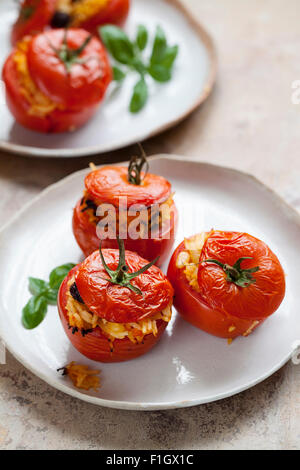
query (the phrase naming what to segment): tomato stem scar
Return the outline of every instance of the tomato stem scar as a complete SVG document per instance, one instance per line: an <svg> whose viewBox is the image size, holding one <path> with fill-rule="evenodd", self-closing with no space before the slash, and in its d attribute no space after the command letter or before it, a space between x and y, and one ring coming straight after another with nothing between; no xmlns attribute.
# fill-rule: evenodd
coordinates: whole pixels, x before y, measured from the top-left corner
<svg viewBox="0 0 300 470"><path fill-rule="evenodd" d="M118 244L119 248L119 261L117 269L115 270L110 269L105 261L102 251L100 242L99 250L102 263L109 277L109 279L101 278L113 284L125 287L138 294L144 296L141 290L135 286L132 285L130 281L143 273L156 263L159 257L155 258L154 260L143 267L139 270L133 273L129 273L129 268L126 263L125 256L125 248L124 241L117 237Z"/></svg>
<svg viewBox="0 0 300 470"><path fill-rule="evenodd" d="M240 257L233 266L226 264L220 262L220 261L213 259L206 259L200 263L213 263L221 267L227 276L226 279L229 282L235 283L238 287L246 287L256 282L256 279L251 274L260 270L259 266L249 269L241 269L241 263L245 260L254 258L250 257Z"/></svg>
<svg viewBox="0 0 300 470"><path fill-rule="evenodd" d="M79 58L81 54L87 46L92 39L92 35L89 35L77 49L72 49L68 46L67 42L68 28L65 28L63 42L60 48L57 48L49 41L51 47L57 56L63 63L65 67L68 75L70 73L72 65L76 63L83 63L83 61Z"/></svg>

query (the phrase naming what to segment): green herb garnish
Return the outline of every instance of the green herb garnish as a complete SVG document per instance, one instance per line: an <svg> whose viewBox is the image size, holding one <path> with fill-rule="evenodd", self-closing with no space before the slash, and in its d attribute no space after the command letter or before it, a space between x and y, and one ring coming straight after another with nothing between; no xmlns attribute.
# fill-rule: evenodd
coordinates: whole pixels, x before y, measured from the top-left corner
<svg viewBox="0 0 300 470"><path fill-rule="evenodd" d="M130 102L130 106L129 108L131 113L136 113L140 111L145 105L148 99L148 87L144 77L141 77L141 78L137 83L134 88L132 97Z"/></svg>
<svg viewBox="0 0 300 470"><path fill-rule="evenodd" d="M49 278L49 282L36 278L30 277L29 280L29 290L32 296L22 311L22 320L23 326L27 329L32 329L37 327L44 319L49 305L56 305L57 299L58 291L62 282L71 269L75 267L71 262L60 266L51 271Z"/></svg>
<svg viewBox="0 0 300 470"><path fill-rule="evenodd" d="M169 81L172 77L172 73L175 60L178 54L179 47L177 45L173 46L169 46L163 29L159 26L157 27L150 57L146 58L144 53L149 41L149 35L145 26L139 24L135 40L131 41L124 31L113 25L106 25L99 28L99 33L102 40L115 61L123 65L123 69L117 66L113 66L114 80L120 83L123 81L128 71L133 70L137 72L140 76L134 88L129 107L131 113L138 113L144 107L147 102L149 93L146 78L147 75L151 76L154 80L163 83Z"/></svg>
<svg viewBox="0 0 300 470"><path fill-rule="evenodd" d="M113 66L113 79L118 82L122 81L125 77L126 76L125 74L119 67Z"/></svg>

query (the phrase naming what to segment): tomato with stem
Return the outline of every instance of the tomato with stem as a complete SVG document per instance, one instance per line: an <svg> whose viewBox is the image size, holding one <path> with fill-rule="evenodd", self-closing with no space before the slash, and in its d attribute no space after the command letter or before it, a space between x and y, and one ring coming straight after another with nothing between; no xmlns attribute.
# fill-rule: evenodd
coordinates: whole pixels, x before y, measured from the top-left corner
<svg viewBox="0 0 300 470"><path fill-rule="evenodd" d="M182 242L175 251L171 259L168 270L168 277L174 287L175 293L174 305L180 314L189 322L201 329L216 336L227 338L234 338L240 335L246 336L249 334L278 309L285 295L285 278L283 269L277 257L264 242L246 233L217 231L213 231L205 237L203 245L199 247L199 259L196 265L195 275L196 279L189 279L186 273L188 266L193 264L189 259L189 253L186 247L186 242ZM178 263L182 253L186 254L185 258L186 262L182 264Z"/></svg>

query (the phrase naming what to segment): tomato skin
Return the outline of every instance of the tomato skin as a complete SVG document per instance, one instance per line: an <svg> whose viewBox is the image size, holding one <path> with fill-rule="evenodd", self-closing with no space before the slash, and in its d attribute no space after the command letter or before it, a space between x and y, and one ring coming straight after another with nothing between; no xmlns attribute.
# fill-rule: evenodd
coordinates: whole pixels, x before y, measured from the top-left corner
<svg viewBox="0 0 300 470"><path fill-rule="evenodd" d="M22 5L26 8L34 6L34 10L28 19L22 17L21 10L17 20L13 26L11 36L11 42L14 45L25 36L38 34L51 25L51 21L57 9L58 0L25 0ZM98 26L109 23L121 26L127 18L130 7L130 0L110 0L107 6L101 10L96 14L87 20L76 25L96 35Z"/></svg>
<svg viewBox="0 0 300 470"><path fill-rule="evenodd" d="M174 252L169 264L167 276L171 283L175 291L174 306L184 319L196 327L208 333L218 337L234 339L247 331L253 325L253 320L244 320L209 307L203 300L200 294L191 287L182 269L176 268L176 261L180 252L186 249L183 241ZM229 332L229 328L233 325L237 328L233 332ZM264 320L260 320L252 331L262 324Z"/></svg>
<svg viewBox="0 0 300 470"><path fill-rule="evenodd" d="M91 172L85 177L85 185L86 189L93 199L102 203L111 204L118 208L119 204L119 197L127 197L127 208L134 204L141 204L148 207L154 204L160 204L167 200L171 193L171 184L163 177L149 173L145 176L141 185L135 185L128 182L128 168L120 166L106 166Z"/></svg>
<svg viewBox="0 0 300 470"><path fill-rule="evenodd" d="M67 73L65 66L56 54L52 47L59 49L62 45L65 34L65 29L57 29L36 36L30 41L27 57L30 74L33 80L41 91L53 101L60 104L70 110L77 110L98 104L102 99L108 86L112 79L112 74L107 54L101 42L95 36L91 39L80 56L81 60L86 62L83 64L73 64L69 73ZM67 44L70 49L78 49L89 36L89 33L82 29L69 29L67 35Z"/></svg>
<svg viewBox="0 0 300 470"><path fill-rule="evenodd" d="M136 252L142 257L150 261L159 256L159 258L156 264L159 268L166 261L172 249L176 234L178 222L178 212L174 202L171 207L171 222L167 229L162 232L160 238L139 239L135 240L128 238L124 240L125 248L127 250ZM90 222L86 213L82 213L80 207L82 202L79 200L73 212L72 226L74 235L77 242L85 256L89 256L91 253L99 248L100 241L96 232L96 225ZM106 239L102 241L102 248L117 248L117 241L114 239Z"/></svg>
<svg viewBox="0 0 300 470"><path fill-rule="evenodd" d="M2 77L5 84L6 96L6 102L12 114L18 123L25 127L42 132L48 132L50 127L49 120L37 116L33 116L28 113L30 105L23 95L21 94L21 90L19 84L19 80L15 64L13 60L13 52L6 61L3 68Z"/></svg>
<svg viewBox="0 0 300 470"><path fill-rule="evenodd" d="M285 274L277 257L264 242L246 233L234 232L214 231L205 241L200 258L201 263L198 270L198 282L202 299L210 306L220 311L224 311L236 317L253 320L261 320L271 315L277 310L285 295ZM221 267L211 263L203 263L207 259L216 259L222 263L233 266L240 257L251 257L251 259L244 260L241 265L242 269L259 268L253 275L255 282L246 287L238 287L235 283L226 281L226 275Z"/></svg>
<svg viewBox="0 0 300 470"><path fill-rule="evenodd" d="M121 26L125 21L128 15L130 7L130 0L111 0L107 6L97 14L92 17L88 20L80 24L80 27L89 31L93 33L96 33L99 26L106 24L115 24Z"/></svg>
<svg viewBox="0 0 300 470"><path fill-rule="evenodd" d="M61 81L66 91L69 84L70 92L64 102L65 108L61 109L57 108L44 116L33 115L30 111L31 105L22 93L19 75L14 59L15 49L10 55L5 62L2 75L6 88L6 99L8 107L18 123L27 128L40 132L49 133L53 133L73 131L82 126L97 112L100 102L111 78L111 71L106 54L103 47L100 42L96 38L91 41L91 48L87 51L90 55L94 49L99 52L99 56L103 62L103 68L104 72L103 79L94 81L86 86L85 82L79 91L77 87L78 94L72 105L72 97L75 93L70 80L67 76L65 70L63 75L57 77L53 85L61 92ZM88 36L85 31L79 30L78 40ZM36 43L42 35L39 35L29 41L30 46ZM54 30L55 37L62 39L62 31ZM89 92L89 99L84 100L84 92L92 89L96 90ZM72 30L71 36L76 35L76 30ZM53 32L47 34L52 38ZM35 74L39 73L36 67ZM33 54L31 49L31 59ZM61 62L61 67L65 69ZM63 104L58 102L53 101L58 104ZM52 56L48 57L49 61ZM44 54L44 62L46 61ZM36 81L33 80L36 86Z"/></svg>
<svg viewBox="0 0 300 470"><path fill-rule="evenodd" d="M68 283L70 279L79 267L75 267L68 275L63 282L60 288L58 296L58 308L59 314L65 333L74 347L82 354L92 360L105 363L121 362L134 359L146 353L158 342L168 324L161 320L157 321L158 332L156 336L149 334L144 337L143 343L135 344L131 342L128 338L121 340L116 339L113 343L113 352L110 351L110 343L99 327L95 329L90 333L83 337L80 332L72 333L72 329L69 329L67 312L65 307L67 300L66 296L68 288Z"/></svg>
<svg viewBox="0 0 300 470"><path fill-rule="evenodd" d="M92 253L99 248L100 242L96 232L96 228L95 224L90 223L89 219L87 214L81 212L81 201L80 199L74 209L73 214L72 223L73 233L78 244L81 249L86 257Z"/></svg>
<svg viewBox="0 0 300 470"><path fill-rule="evenodd" d="M45 117L40 117L31 115L28 113L30 106L20 89L18 76L13 59L13 52L8 58L3 69L3 80L6 86L6 102L12 114L18 123L25 127L35 131L47 133L52 133L67 132L83 126L97 111L98 105L88 107L79 111L56 110Z"/></svg>
<svg viewBox="0 0 300 470"><path fill-rule="evenodd" d="M147 271L131 280L131 284L138 288L142 291L143 295L136 293L124 286L116 285L106 280L109 278L100 258L99 249L93 253L78 267L75 278L76 285L80 295L90 312L110 322L123 323L129 323L139 321L150 317L161 312L172 303L174 291L169 281L159 268L155 266L150 267ZM129 269L129 273L136 272L147 264L148 261L140 257L137 253L126 251L126 263ZM119 250L111 249L103 249L102 252L105 260L110 269L116 270L119 262Z"/></svg>
<svg viewBox="0 0 300 470"><path fill-rule="evenodd" d="M44 29L46 25L50 24L52 18L56 8L57 0L26 0L21 4L26 8L33 6L34 10L32 14L29 19L24 19L21 14L21 9L19 16L17 20L13 26L11 34L11 41L13 45L14 45L25 36L34 34L38 33Z"/></svg>
<svg viewBox="0 0 300 470"><path fill-rule="evenodd" d="M120 203L122 209L128 209L135 205L142 205L148 208L154 205L160 205L169 199L171 195L171 184L163 177L149 173L142 175L143 179L142 184L136 185L129 183L128 178L128 168L120 166L107 166L90 172L85 178L85 187L89 198L98 206L101 204L112 204L118 212ZM178 213L174 201L170 206L170 221L163 226L157 237L148 239L140 238L136 240L130 238L129 233L124 241L126 250L134 251L144 258L151 261L159 256L156 266L161 266L170 254L175 238L178 222ZM96 223L90 222L88 214L81 212L79 200L73 212L73 233L80 247L86 256L90 255L93 251L99 248L99 239L96 232ZM102 243L103 248L117 248L117 243L116 239L105 239Z"/></svg>

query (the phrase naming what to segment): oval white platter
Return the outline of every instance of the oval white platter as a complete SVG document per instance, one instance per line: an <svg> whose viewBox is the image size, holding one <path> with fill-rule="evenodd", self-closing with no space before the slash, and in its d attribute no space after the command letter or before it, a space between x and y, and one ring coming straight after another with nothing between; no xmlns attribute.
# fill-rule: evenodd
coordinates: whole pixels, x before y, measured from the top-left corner
<svg viewBox="0 0 300 470"><path fill-rule="evenodd" d="M214 83L216 71L216 61L214 49L211 39L205 31L180 4L177 0L132 0L132 7L125 28L132 39L139 24L145 24L150 32L154 34L157 24L161 25L166 32L169 44L178 44L180 48L172 80L165 84L159 84L149 79L150 95L148 104L140 113L133 115L128 110L131 94L138 77L134 72L125 79L123 84L119 89L115 83L111 84L105 99L95 117L82 128L72 133L44 135L23 128L14 121L5 103L3 86L0 98L0 149L11 152L36 157L75 157L111 151L151 137L173 126L186 117L200 105L209 96ZM11 26L16 18L16 2L12 0L1 0L0 5L0 69L11 49L9 38Z"/></svg>
<svg viewBox="0 0 300 470"><path fill-rule="evenodd" d="M182 241L183 237L212 228L230 230L246 231L266 241L278 256L285 270L287 278L286 298L277 312L249 337L236 339L229 347L226 340L211 336L185 322L174 311L174 316L159 344L145 356L130 362L115 364L101 364L90 361L75 350L69 342L60 323L56 307L50 307L44 322L36 330L26 331L21 324L21 311L28 299L27 280L30 275L46 279L53 268L66 262L78 262L81 258L81 253L74 240L71 228L72 208L80 196L84 177L88 170L77 172L42 192L35 200L24 208L0 233L0 283L1 287L0 306L0 334L11 352L27 368L57 389L91 403L114 408L138 410L152 410L185 407L209 402L233 395L258 383L279 369L291 356L295 342L300 338L299 303L300 221L299 215L276 195L252 177L236 171L208 164L191 162L163 155L151 160L151 171L169 178L176 192L175 198L180 214L180 228L176 242ZM98 393L81 391L73 387L68 379L58 374L56 370L71 361L76 361L101 369L102 387Z"/></svg>

